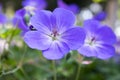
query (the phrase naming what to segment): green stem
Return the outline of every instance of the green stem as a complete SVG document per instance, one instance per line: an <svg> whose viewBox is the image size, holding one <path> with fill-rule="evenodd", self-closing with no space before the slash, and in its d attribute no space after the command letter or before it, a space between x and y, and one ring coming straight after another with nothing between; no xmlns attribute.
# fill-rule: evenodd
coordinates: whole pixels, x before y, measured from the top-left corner
<svg viewBox="0 0 120 80"><path fill-rule="evenodd" d="M17 28L16 26L13 30L13 31L10 35L7 41L7 42L9 45L10 47L10 44L13 38Z"/></svg>
<svg viewBox="0 0 120 80"><path fill-rule="evenodd" d="M30 80L29 76L28 75L24 70L22 67L20 69L24 76L25 76L26 80Z"/></svg>
<svg viewBox="0 0 120 80"><path fill-rule="evenodd" d="M0 76L1 77L4 75L12 74L13 73L17 71L17 69L18 71L20 67L18 65L16 68L10 71L6 72L2 71L2 74Z"/></svg>
<svg viewBox="0 0 120 80"><path fill-rule="evenodd" d="M81 60L79 64L78 62L78 65L77 74L75 80L79 80L80 73L82 65L82 60L83 62L84 57L80 55Z"/></svg>
<svg viewBox="0 0 120 80"><path fill-rule="evenodd" d="M16 30L17 24L18 26L18 20L16 24L15 23L15 28L11 34L10 35L7 41L7 38L6 40L3 47L3 53L2 51L3 55L5 51L5 47L8 42L9 46L10 49L10 43ZM0 68L2 69L3 68L2 63L3 63L1 57L2 57L2 53L0 56ZM3 28L4 28L4 27L3 26ZM4 70L3 69L3 71L4 71Z"/></svg>
<svg viewBox="0 0 120 80"><path fill-rule="evenodd" d="M81 68L81 64L79 64L77 71L76 79L74 80L79 80L79 77Z"/></svg>
<svg viewBox="0 0 120 80"><path fill-rule="evenodd" d="M2 70L2 74L1 72L0 77L2 77L4 75L12 74L19 70L19 68L20 70L23 63L26 51L27 51L27 46L25 46L24 52L22 56L18 65L15 69L5 72L6 71Z"/></svg>
<svg viewBox="0 0 120 80"><path fill-rule="evenodd" d="M27 46L25 45L23 54L19 63L20 68L23 64L24 59L27 51Z"/></svg>
<svg viewBox="0 0 120 80"><path fill-rule="evenodd" d="M53 60L52 62L54 74L54 80L57 80L56 69L55 61Z"/></svg>

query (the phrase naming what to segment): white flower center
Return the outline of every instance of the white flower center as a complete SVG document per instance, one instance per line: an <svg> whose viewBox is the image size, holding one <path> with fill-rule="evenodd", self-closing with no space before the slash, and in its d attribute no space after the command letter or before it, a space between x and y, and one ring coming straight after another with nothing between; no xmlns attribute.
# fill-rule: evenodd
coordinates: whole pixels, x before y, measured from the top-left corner
<svg viewBox="0 0 120 80"><path fill-rule="evenodd" d="M50 36L51 37L53 41L58 40L59 40L60 36L60 35L57 30L53 30Z"/></svg>
<svg viewBox="0 0 120 80"><path fill-rule="evenodd" d="M96 38L94 37L88 37L85 39L85 43L91 46L94 46L96 43Z"/></svg>

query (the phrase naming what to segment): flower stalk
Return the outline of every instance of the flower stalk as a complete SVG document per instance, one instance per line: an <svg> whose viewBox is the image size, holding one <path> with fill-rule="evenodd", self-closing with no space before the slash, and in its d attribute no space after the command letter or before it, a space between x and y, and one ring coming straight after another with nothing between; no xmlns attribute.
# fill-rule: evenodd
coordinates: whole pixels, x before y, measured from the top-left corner
<svg viewBox="0 0 120 80"><path fill-rule="evenodd" d="M75 80L79 80L79 77L82 65L82 62L84 58L83 56L79 55L78 59L79 58L81 59L79 61L81 62L78 62L77 74Z"/></svg>
<svg viewBox="0 0 120 80"><path fill-rule="evenodd" d="M57 75L55 62L56 61L52 60L52 64L54 73L54 77L53 75L54 80L57 80Z"/></svg>
<svg viewBox="0 0 120 80"><path fill-rule="evenodd" d="M81 68L81 64L79 64L77 71L76 79L74 80L79 80L79 77Z"/></svg>

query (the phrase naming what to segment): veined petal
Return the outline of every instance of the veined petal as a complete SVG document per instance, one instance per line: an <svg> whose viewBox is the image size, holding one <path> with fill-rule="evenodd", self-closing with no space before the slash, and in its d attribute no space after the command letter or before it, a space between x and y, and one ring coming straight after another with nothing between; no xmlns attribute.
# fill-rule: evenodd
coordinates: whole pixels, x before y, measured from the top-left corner
<svg viewBox="0 0 120 80"><path fill-rule="evenodd" d="M83 55L88 57L95 56L97 55L95 49L94 48L90 46L85 44L86 45L84 45L78 49L78 52Z"/></svg>
<svg viewBox="0 0 120 80"><path fill-rule="evenodd" d="M104 26L100 28L100 30L99 28L97 32L98 38L99 40L103 41L107 44L112 44L116 43L117 39L116 41L116 37L114 33L111 28L108 27L108 26Z"/></svg>
<svg viewBox="0 0 120 80"><path fill-rule="evenodd" d="M84 43L85 37L85 33L83 29L79 27L74 27L76 28L72 28L63 33L61 38L69 47L71 49L75 50L82 46Z"/></svg>
<svg viewBox="0 0 120 80"><path fill-rule="evenodd" d="M25 34L24 39L25 43L31 48L40 50L44 50L49 48L52 42L52 39L47 35L46 35L43 33L39 31L29 31Z"/></svg>
<svg viewBox="0 0 120 80"><path fill-rule="evenodd" d="M54 41L48 49L43 51L43 56L48 59L53 60L60 59L64 57L66 53L67 54L68 53L70 49L69 48L64 42Z"/></svg>
<svg viewBox="0 0 120 80"><path fill-rule="evenodd" d="M91 19L89 20L84 21L84 25L83 25L85 30L89 32L95 33L98 29L100 27L100 23L96 20Z"/></svg>
<svg viewBox="0 0 120 80"><path fill-rule="evenodd" d="M51 28L52 24L51 23L51 19L52 13L49 11L42 10L37 12L36 13L33 17L32 16L30 22L33 27L34 25L34 28L40 31L44 32L48 34L51 33Z"/></svg>
<svg viewBox="0 0 120 80"><path fill-rule="evenodd" d="M97 57L101 59L107 59L111 57L115 54L115 48L114 47L110 45L103 44L100 46L96 47L97 54L96 58Z"/></svg>
<svg viewBox="0 0 120 80"><path fill-rule="evenodd" d="M56 8L53 12L54 17L55 15L56 20L56 24L59 31L61 33L70 28L74 25L75 21L75 17L73 13L71 11L63 9L64 8ZM55 25L55 27L56 27L56 26Z"/></svg>
<svg viewBox="0 0 120 80"><path fill-rule="evenodd" d="M85 56L90 57L96 57L102 59L107 59L111 57L115 54L115 50L113 46L104 44L99 44L101 45L93 46L95 47L91 46L85 45L79 48L78 51L79 53Z"/></svg>

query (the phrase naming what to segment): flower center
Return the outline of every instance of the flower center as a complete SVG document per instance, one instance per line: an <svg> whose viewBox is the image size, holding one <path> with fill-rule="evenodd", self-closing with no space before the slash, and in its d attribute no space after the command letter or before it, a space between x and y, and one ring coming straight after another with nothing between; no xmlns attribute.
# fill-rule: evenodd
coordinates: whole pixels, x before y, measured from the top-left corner
<svg viewBox="0 0 120 80"><path fill-rule="evenodd" d="M55 30L53 30L51 36L53 41L56 40L58 40L59 36L58 32Z"/></svg>
<svg viewBox="0 0 120 80"><path fill-rule="evenodd" d="M95 44L96 40L96 38L94 37L90 37L92 38L87 38L85 41L85 43L90 45L93 46Z"/></svg>

